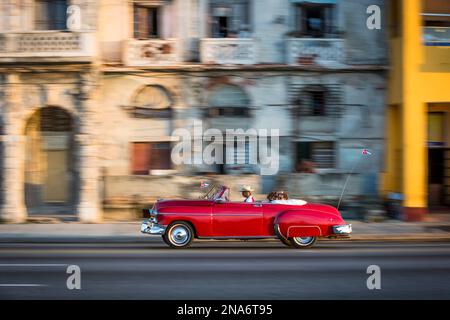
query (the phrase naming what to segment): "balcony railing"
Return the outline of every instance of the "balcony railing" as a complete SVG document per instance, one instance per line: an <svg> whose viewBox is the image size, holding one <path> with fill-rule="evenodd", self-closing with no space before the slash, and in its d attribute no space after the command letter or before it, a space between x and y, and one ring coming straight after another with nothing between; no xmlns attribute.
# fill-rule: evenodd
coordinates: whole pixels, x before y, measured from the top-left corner
<svg viewBox="0 0 450 320"><path fill-rule="evenodd" d="M73 32L51 31L32 31L34 32L0 33L0 60L10 59L31 58L67 58L70 60L75 59L90 60L95 56L96 50L94 34L87 32Z"/></svg>
<svg viewBox="0 0 450 320"><path fill-rule="evenodd" d="M234 64L247 65L256 63L256 45L254 39L242 38L206 38L201 40L201 62L207 64Z"/></svg>
<svg viewBox="0 0 450 320"><path fill-rule="evenodd" d="M425 45L428 46L450 46L450 28L446 27L424 27L423 30L423 40Z"/></svg>
<svg viewBox="0 0 450 320"><path fill-rule="evenodd" d="M123 61L124 65L129 66L141 66L164 65L170 65L180 62L178 48L178 41L175 39L152 39L146 40L130 39L125 42Z"/></svg>
<svg viewBox="0 0 450 320"><path fill-rule="evenodd" d="M288 64L293 65L316 65L338 63L343 63L345 58L344 53L344 40L340 39L316 38L288 38L286 41L286 48Z"/></svg>

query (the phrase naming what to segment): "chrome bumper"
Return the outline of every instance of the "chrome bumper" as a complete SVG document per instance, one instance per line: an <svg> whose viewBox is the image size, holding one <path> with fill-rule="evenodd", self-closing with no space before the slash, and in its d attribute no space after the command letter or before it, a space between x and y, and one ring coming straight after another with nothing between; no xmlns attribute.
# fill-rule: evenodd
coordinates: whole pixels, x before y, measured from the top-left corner
<svg viewBox="0 0 450 320"><path fill-rule="evenodd" d="M155 223L153 223L149 221L143 221L141 225L141 232L146 234L159 235L163 235L165 232L166 226L162 225L159 225Z"/></svg>
<svg viewBox="0 0 450 320"><path fill-rule="evenodd" d="M346 225L337 225L332 227L333 229L333 233L339 235L350 235L348 234L352 233L352 225L350 224Z"/></svg>

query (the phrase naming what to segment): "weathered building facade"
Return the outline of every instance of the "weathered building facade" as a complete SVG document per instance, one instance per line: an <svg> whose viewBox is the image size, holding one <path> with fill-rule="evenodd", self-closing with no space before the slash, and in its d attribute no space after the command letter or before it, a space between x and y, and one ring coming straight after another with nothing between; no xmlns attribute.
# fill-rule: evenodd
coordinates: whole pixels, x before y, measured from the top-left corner
<svg viewBox="0 0 450 320"><path fill-rule="evenodd" d="M235 188L244 183L253 184L261 194L275 188L283 188L297 196L338 197L349 172L356 172L348 184L348 195L376 194L378 174L382 167L384 123L385 66L386 60L384 30L369 30L366 26L367 6L375 4L383 8L383 1L219 0L172 0L150 1L102 0L54 1L10 0L0 4L1 27L0 34L2 191L1 219L11 221L24 221L29 214L74 213L81 221L95 222L105 218L129 218L136 204L154 201L157 197L195 196L198 182L203 179L222 181ZM237 151L235 158L243 163L207 164L202 160L202 148L193 150L192 164L176 165L171 161L171 150L178 140L173 131L182 128L190 130L193 142L200 140L201 147L211 143L202 133L207 129L279 129L279 170L277 175L260 176L258 166L248 161L253 147L249 141ZM359 161L362 148L373 150L370 160ZM70 32L62 22L73 19ZM221 141L222 147L226 154L226 141Z"/></svg>

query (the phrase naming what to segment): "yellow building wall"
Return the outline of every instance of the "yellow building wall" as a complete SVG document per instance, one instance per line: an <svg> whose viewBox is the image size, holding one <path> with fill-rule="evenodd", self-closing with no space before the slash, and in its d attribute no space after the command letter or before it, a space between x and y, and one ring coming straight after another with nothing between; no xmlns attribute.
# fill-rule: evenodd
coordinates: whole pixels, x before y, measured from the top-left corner
<svg viewBox="0 0 450 320"><path fill-rule="evenodd" d="M404 207L415 209L427 208L427 119L429 108L429 103L444 102L450 102L450 48L442 47L430 47L422 45L422 23L421 18L422 6L422 0L396 0L401 2L402 22L401 35L390 40L390 49L391 67L389 81L389 88L387 114L386 151L386 171L382 176L382 192L401 192L404 196ZM400 163L401 168L396 164Z"/></svg>
<svg viewBox="0 0 450 320"><path fill-rule="evenodd" d="M389 105L398 104L402 103L403 72L402 74L402 39L400 38L390 39L389 44L390 49L389 52L390 60L391 62L389 75L388 80L388 86L387 101Z"/></svg>

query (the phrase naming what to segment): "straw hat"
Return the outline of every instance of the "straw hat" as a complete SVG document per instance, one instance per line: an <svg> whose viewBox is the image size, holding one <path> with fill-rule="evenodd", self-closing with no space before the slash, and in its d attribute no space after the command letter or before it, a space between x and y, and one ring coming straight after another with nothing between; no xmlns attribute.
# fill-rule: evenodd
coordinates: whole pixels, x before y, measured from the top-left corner
<svg viewBox="0 0 450 320"><path fill-rule="evenodd" d="M240 190L240 192L249 191L247 192L252 192L255 190L249 185L244 185L246 186L242 186Z"/></svg>

